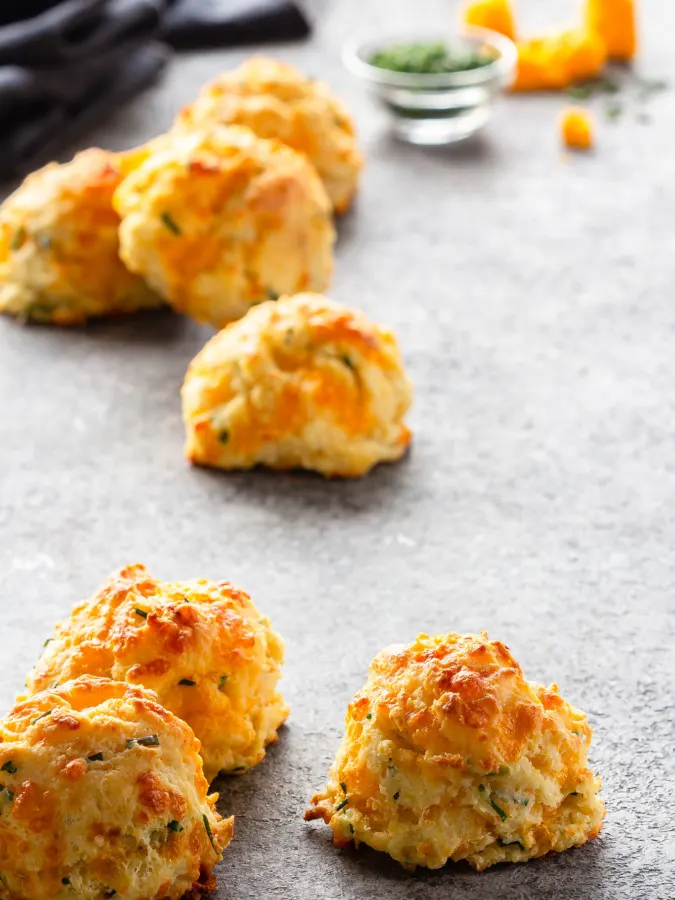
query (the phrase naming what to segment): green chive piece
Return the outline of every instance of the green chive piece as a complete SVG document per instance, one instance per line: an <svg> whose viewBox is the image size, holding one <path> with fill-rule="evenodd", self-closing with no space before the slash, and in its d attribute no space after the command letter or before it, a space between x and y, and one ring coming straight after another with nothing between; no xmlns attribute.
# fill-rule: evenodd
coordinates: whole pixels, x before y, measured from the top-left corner
<svg viewBox="0 0 675 900"><path fill-rule="evenodd" d="M196 685L196 681L186 678L184 678L179 681L179 685L188 686L194 686Z"/></svg>
<svg viewBox="0 0 675 900"><path fill-rule="evenodd" d="M206 832L213 849L217 853L219 852L214 840L214 839L210 824L205 813L203 816L203 821Z"/></svg>
<svg viewBox="0 0 675 900"><path fill-rule="evenodd" d="M247 767L242 765L236 767L231 770L234 773L247 771Z"/></svg>
<svg viewBox="0 0 675 900"><path fill-rule="evenodd" d="M493 777L505 775L509 774L510 770L508 766L501 766L498 770L486 773L485 772L485 777Z"/></svg>
<svg viewBox="0 0 675 900"><path fill-rule="evenodd" d="M117 894L116 890L111 888L104 892L103 896L106 898L111 898Z"/></svg>
<svg viewBox="0 0 675 900"><path fill-rule="evenodd" d="M620 103L612 103L607 106L606 111L607 118L611 120L615 120L619 118L623 112L623 108Z"/></svg>
<svg viewBox="0 0 675 900"><path fill-rule="evenodd" d="M350 370L355 371L355 367L353 363L350 358L346 355L341 356L341 360Z"/></svg>
<svg viewBox="0 0 675 900"><path fill-rule="evenodd" d="M366 715L366 719L370 720L372 719L372 715L373 714L369 713L367 714Z"/></svg>
<svg viewBox="0 0 675 900"><path fill-rule="evenodd" d="M180 823L180 822L176 820L172 820L167 824L167 828L172 831L178 833L176 832L181 832L185 829Z"/></svg>
<svg viewBox="0 0 675 900"><path fill-rule="evenodd" d="M347 787L345 782L340 782L340 787L345 795L347 792Z"/></svg>
<svg viewBox="0 0 675 900"><path fill-rule="evenodd" d="M228 675L221 675L219 679L219 682L218 686L220 690L222 690L226 683L228 679Z"/></svg>
<svg viewBox="0 0 675 900"><path fill-rule="evenodd" d="M350 833L353 834L355 833L354 828L352 824L353 823L349 823Z"/></svg>
<svg viewBox="0 0 675 900"><path fill-rule="evenodd" d="M590 98L592 94L591 87L586 84L581 84L579 85L573 85L565 91L567 95L574 99L581 100L585 100Z"/></svg>
<svg viewBox="0 0 675 900"><path fill-rule="evenodd" d="M19 228L15 231L13 235L10 242L10 248L13 252L17 250L24 244L27 235L26 230L23 226Z"/></svg>
<svg viewBox="0 0 675 900"><path fill-rule="evenodd" d="M334 808L336 813L340 811L349 803L349 800L350 799L346 798Z"/></svg>
<svg viewBox="0 0 675 900"><path fill-rule="evenodd" d="M62 884L65 885L70 885L71 883L69 878L67 877L65 877L61 879Z"/></svg>
<svg viewBox="0 0 675 900"><path fill-rule="evenodd" d="M394 801L398 801L398 800L400 796L400 791L398 791L394 793L393 798Z"/></svg>
<svg viewBox="0 0 675 900"><path fill-rule="evenodd" d="M56 308L46 303L39 303L37 302L30 305L26 310L24 318L39 322L50 321Z"/></svg>
<svg viewBox="0 0 675 900"><path fill-rule="evenodd" d="M277 292L270 288L269 287L266 291L267 298L272 301L274 301L278 300L281 295Z"/></svg>
<svg viewBox="0 0 675 900"><path fill-rule="evenodd" d="M496 805L495 801L489 796L488 801L494 810L499 816L502 821L505 821L508 817L507 813L497 804Z"/></svg>
<svg viewBox="0 0 675 900"><path fill-rule="evenodd" d="M368 61L372 66L393 71L420 74L433 74L457 72L478 68L494 62L494 57L482 50L467 50L456 47L450 47L440 40L436 42L405 44L395 44L374 53Z"/></svg>
<svg viewBox="0 0 675 900"><path fill-rule="evenodd" d="M45 640L43 644L43 647L46 648L50 642L51 643L53 640L54 639L50 637Z"/></svg>
<svg viewBox="0 0 675 900"><path fill-rule="evenodd" d="M586 100L600 93L609 94L615 94L619 92L621 88L620 82L613 78L604 76L573 84L566 90L566 94L571 97L578 100Z"/></svg>
<svg viewBox="0 0 675 900"><path fill-rule="evenodd" d="M638 78L637 83L640 93L640 99L646 99L656 93L658 93L668 89L669 84L665 79L653 78Z"/></svg>
<svg viewBox="0 0 675 900"><path fill-rule="evenodd" d="M102 752L98 752L86 757L90 761L103 761L104 757Z"/></svg>
<svg viewBox="0 0 675 900"><path fill-rule="evenodd" d="M34 718L31 723L32 725L36 724L39 720L50 715L54 710L53 708Z"/></svg>
<svg viewBox="0 0 675 900"><path fill-rule="evenodd" d="M181 229L175 220L172 216L168 211L161 212L161 217L162 221L168 230L172 232L175 236L180 236L182 233Z"/></svg>
<svg viewBox="0 0 675 900"><path fill-rule="evenodd" d="M15 795L13 791L8 787L4 785L0 785L0 793L6 792L8 798L11 803L14 799Z"/></svg>
<svg viewBox="0 0 675 900"><path fill-rule="evenodd" d="M620 82L613 78L606 76L599 79L599 84L600 88L604 93L613 94L618 93L621 87Z"/></svg>
<svg viewBox="0 0 675 900"><path fill-rule="evenodd" d="M579 796L580 794L580 792L576 791L572 791L574 792L570 792L569 796Z"/></svg>
<svg viewBox="0 0 675 900"><path fill-rule="evenodd" d="M229 430L224 430L218 433L218 438L219 442L223 444L228 444L230 437Z"/></svg>
<svg viewBox="0 0 675 900"><path fill-rule="evenodd" d="M159 746L159 739L157 733L152 735L129 739L126 742L126 747L129 749L136 745L146 747Z"/></svg>
<svg viewBox="0 0 675 900"><path fill-rule="evenodd" d="M0 767L0 771L8 772L10 774L17 774L18 769L11 759L9 760Z"/></svg>
<svg viewBox="0 0 675 900"><path fill-rule="evenodd" d="M478 787L479 792L485 792L486 790L486 789L485 785L481 784Z"/></svg>
<svg viewBox="0 0 675 900"><path fill-rule="evenodd" d="M139 608L135 608L134 613L144 619L146 619L148 615L148 612L143 610Z"/></svg>
<svg viewBox="0 0 675 900"><path fill-rule="evenodd" d="M522 850L526 850L526 847L519 841L515 841L507 842L502 839L498 837L497 842L501 847L516 846L520 847Z"/></svg>

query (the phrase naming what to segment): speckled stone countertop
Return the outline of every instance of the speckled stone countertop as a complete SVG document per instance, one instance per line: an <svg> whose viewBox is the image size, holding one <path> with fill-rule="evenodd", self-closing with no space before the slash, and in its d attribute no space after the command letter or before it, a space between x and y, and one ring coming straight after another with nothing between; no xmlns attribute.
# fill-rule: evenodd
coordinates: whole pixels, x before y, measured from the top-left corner
<svg viewBox="0 0 675 900"><path fill-rule="evenodd" d="M186 366L210 332L170 313L90 325L86 330L49 330L0 321L0 556L3 653L2 706L9 707L52 624L121 564L143 560L159 578L226 577L248 590L287 640L284 689L293 711L279 742L261 765L244 776L219 782L222 812L237 814L236 837L218 870L219 899L423 900L671 900L675 894L675 718L675 538L675 90L653 99L653 123L638 125L631 106L617 123L606 122L600 110L597 153L564 161L559 151L555 121L564 100L546 95L503 99L482 139L448 150L422 151L390 140L381 114L341 66L340 45L355 29L409 24L424 12L431 24L451 21L451 3L347 0L327 5L313 41L272 51L327 79L345 96L357 119L368 162L356 208L341 224L333 295L397 329L416 391L413 450L407 460L349 484L292 474L225 474L190 469L184 462L178 392ZM608 817L600 839L567 854L476 874L463 865L412 875L375 852L335 850L327 827L303 824L302 813L312 792L321 785L341 735L344 711L375 653L386 643L411 640L418 632L484 629L509 645L530 679L558 683L564 696L587 711L595 731L591 760L603 776ZM121 113L92 139L108 147L127 147L166 127L203 80L246 55L239 51L180 57L160 85ZM642 0L645 72L672 79L675 3ZM522 4L542 21L542 5Z"/></svg>

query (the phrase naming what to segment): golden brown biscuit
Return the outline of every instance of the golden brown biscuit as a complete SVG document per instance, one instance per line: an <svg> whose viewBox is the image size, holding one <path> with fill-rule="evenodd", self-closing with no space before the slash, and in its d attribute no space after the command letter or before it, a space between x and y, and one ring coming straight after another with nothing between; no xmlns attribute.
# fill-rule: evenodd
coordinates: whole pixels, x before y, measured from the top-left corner
<svg viewBox="0 0 675 900"><path fill-rule="evenodd" d="M186 454L192 462L228 469L249 468L259 464L280 469L303 467L331 476L361 476L378 462L400 459L409 443L411 434L402 421L411 401L411 386L405 374L395 336L367 320L365 316L316 294L302 294L261 305L211 339L190 364L182 390L184 419L187 432Z"/></svg>
<svg viewBox="0 0 675 900"><path fill-rule="evenodd" d="M26 683L30 693L85 673L152 687L162 704L190 724L200 741L205 774L210 781L221 770L239 773L263 759L266 744L277 740L277 730L289 713L277 687L283 660L283 644L266 617L260 615L247 594L224 581L161 582L153 578L142 565L131 565L114 574L92 598L77 605L68 619L56 626L54 636Z"/></svg>
<svg viewBox="0 0 675 900"><path fill-rule="evenodd" d="M112 196L122 177L116 155L102 150L91 149L77 155L71 162L62 165L51 163L28 177L0 208L0 310L22 319L62 325L78 324L93 316L132 312L137 309L159 305L161 301L140 278L127 270L118 256L118 236L119 218L112 207Z"/></svg>
<svg viewBox="0 0 675 900"><path fill-rule="evenodd" d="M183 109L176 120L175 130L187 131L219 124L247 126L262 138L277 138L308 157L320 175L335 210L340 213L347 209L355 192L363 160L358 150L353 123L344 107L325 83L307 77L293 66L264 57L252 57L232 71L223 73L203 87L196 101Z"/></svg>
<svg viewBox="0 0 675 900"><path fill-rule="evenodd" d="M410 645L383 651L373 661L366 684L349 705L344 736L324 791L314 796L305 819L323 818L333 830L336 845L362 842L387 853L405 866L441 867L449 860L465 860L478 871L502 861L518 862L581 845L599 833L605 810L598 793L600 781L586 765L592 733L585 714L565 702L556 685L546 688L528 681L504 644L488 640L487 634L461 636L453 633L434 637L421 635Z"/></svg>
<svg viewBox="0 0 675 900"><path fill-rule="evenodd" d="M0 870L4 900L100 900L118 895L126 900L177 899L190 889L202 890L214 887L212 871L232 837L233 819L223 820L215 809L216 794L207 796L208 784L203 774L198 742L188 725L162 707L153 691L105 679L83 677L37 694L14 707L0 723Z"/></svg>
<svg viewBox="0 0 675 900"><path fill-rule="evenodd" d="M129 268L141 275L179 311L219 327L245 314L252 305L285 293L304 289L323 290L328 286L332 272L332 248L335 237L328 197L312 165L301 155L277 141L262 140L244 127L217 127L207 131L164 136L127 155L122 165L129 173L116 192L113 203L123 219L120 230L121 256Z"/></svg>

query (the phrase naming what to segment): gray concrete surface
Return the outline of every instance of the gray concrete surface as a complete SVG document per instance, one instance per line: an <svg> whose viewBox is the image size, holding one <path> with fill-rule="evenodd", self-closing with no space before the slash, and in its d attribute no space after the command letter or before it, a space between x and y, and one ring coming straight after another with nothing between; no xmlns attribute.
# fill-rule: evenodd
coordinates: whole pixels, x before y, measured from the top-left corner
<svg viewBox="0 0 675 900"><path fill-rule="evenodd" d="M389 140L380 113L341 67L338 47L353 30L452 18L446 4L347 0L333 4L312 42L273 51L328 79L346 97L358 121L368 162L357 206L340 227L334 295L397 329L416 389L413 451L407 460L354 483L330 483L310 476L257 473L230 476L190 469L183 461L178 391L186 366L210 332L169 313L61 332L0 322L1 459L0 561L3 650L2 706L8 707L52 624L117 566L139 559L160 577L226 577L248 589L288 641L284 687L293 712L279 743L255 771L220 783L222 811L237 813L236 838L219 869L219 900L506 898L510 900L673 900L675 865L674 746L675 328L673 215L675 210L674 91L654 99L652 124L637 124L632 107L613 125L599 112L597 153L563 161L554 125L563 99L549 96L504 99L482 140L452 150L420 151ZM591 758L603 777L608 818L600 839L567 855L476 874L461 866L411 876L380 854L333 849L327 828L301 822L308 796L320 786L341 735L344 710L378 648L424 631L483 629L508 643L532 680L557 681L567 699L587 710L596 733ZM128 146L163 128L203 80L245 53L221 52L177 60L163 84L118 115L93 139L110 147ZM675 8L671 3L642 2L645 73L672 78ZM544 18L545 9L530 2L524 12Z"/></svg>

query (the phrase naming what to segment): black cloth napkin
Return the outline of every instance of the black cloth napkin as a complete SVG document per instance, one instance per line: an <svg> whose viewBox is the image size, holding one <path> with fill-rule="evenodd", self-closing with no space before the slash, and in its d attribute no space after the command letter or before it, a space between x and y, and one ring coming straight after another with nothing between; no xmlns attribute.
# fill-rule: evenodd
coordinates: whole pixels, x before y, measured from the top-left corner
<svg viewBox="0 0 675 900"><path fill-rule="evenodd" d="M168 62L170 52L164 45L154 42L122 44L113 50L89 60L83 60L64 69L31 70L14 66L0 67L0 180L24 175L52 159L156 79Z"/></svg>
<svg viewBox="0 0 675 900"><path fill-rule="evenodd" d="M28 20L15 22L0 29L0 65L11 63L24 67L41 68L63 66L86 58L93 59L98 53L111 51L118 45L136 40L143 41L157 30L166 7L166 0L66 0Z"/></svg>
<svg viewBox="0 0 675 900"><path fill-rule="evenodd" d="M163 18L161 29L162 39L176 48L191 49L268 41L283 41L304 38L309 34L310 28L306 17L297 5L289 0L169 0L168 9Z"/></svg>
<svg viewBox="0 0 675 900"><path fill-rule="evenodd" d="M43 0L42 12L28 19L15 20L21 9L12 0L2 7L5 19L16 18L0 29L0 180L22 175L49 160L158 77L169 59L169 49L153 41L166 7L166 0L65 0L56 4ZM38 0L20 0L29 4Z"/></svg>
<svg viewBox="0 0 675 900"><path fill-rule="evenodd" d="M308 22L292 0L0 0L0 180L24 174L56 155L158 77L169 60L169 46L189 48L302 38L310 32Z"/></svg>

